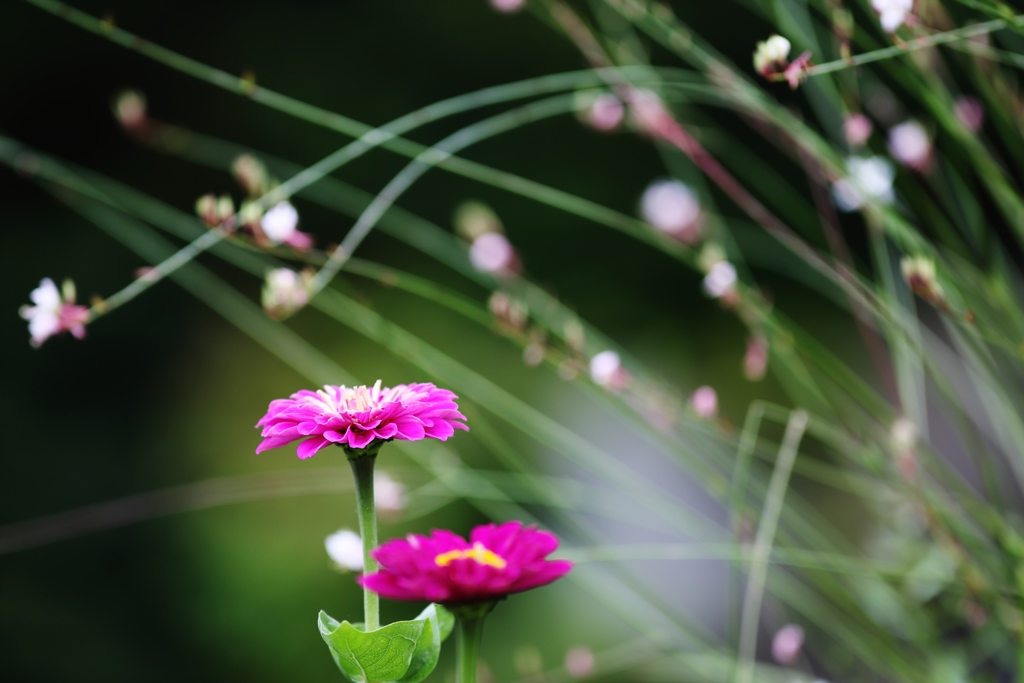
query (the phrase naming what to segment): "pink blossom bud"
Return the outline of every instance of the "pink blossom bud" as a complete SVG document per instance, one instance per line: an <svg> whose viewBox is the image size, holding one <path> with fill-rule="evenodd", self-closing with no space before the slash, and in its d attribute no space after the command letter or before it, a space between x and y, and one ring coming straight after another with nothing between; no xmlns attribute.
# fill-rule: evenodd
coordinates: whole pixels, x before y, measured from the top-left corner
<svg viewBox="0 0 1024 683"><path fill-rule="evenodd" d="M945 304L944 290L938 282L935 261L925 256L908 256L901 259L901 272L910 289L919 297L935 305L941 306Z"/></svg>
<svg viewBox="0 0 1024 683"><path fill-rule="evenodd" d="M476 269L482 272L498 275L509 274L517 270L517 258L513 248L505 236L498 232L489 232L478 237L472 244L469 251L469 255L471 262Z"/></svg>
<svg viewBox="0 0 1024 683"><path fill-rule="evenodd" d="M490 0L491 6L496 10L503 13L512 13L520 11L525 5L525 0Z"/></svg>
<svg viewBox="0 0 1024 683"><path fill-rule="evenodd" d="M363 567L363 552L361 536L350 530L342 529L326 537L325 542L325 549L337 569L344 571L361 571Z"/></svg>
<svg viewBox="0 0 1024 683"><path fill-rule="evenodd" d="M669 179L652 182L646 189L641 200L641 213L646 221L660 231L664 232L688 244L696 242L700 237L701 206L696 194L689 186L677 180Z"/></svg>
<svg viewBox="0 0 1024 683"><path fill-rule="evenodd" d="M873 126L870 120L862 114L858 113L848 114L843 125L843 132L848 144L852 147L861 147L868 141L873 131Z"/></svg>
<svg viewBox="0 0 1024 683"><path fill-rule="evenodd" d="M980 130L984 123L985 114L983 106L975 97L965 96L957 99L954 106L954 113L959 122L972 132L976 132Z"/></svg>
<svg viewBox="0 0 1024 683"><path fill-rule="evenodd" d="M595 664L595 656L591 649L584 646L576 646L567 651L564 662L565 670L574 678L582 678L588 675L593 671Z"/></svg>
<svg viewBox="0 0 1024 683"><path fill-rule="evenodd" d="M799 626L793 624L782 627L775 635L772 642L772 650L773 658L781 664L786 665L792 664L799 658L805 637L804 630Z"/></svg>
<svg viewBox="0 0 1024 683"><path fill-rule="evenodd" d="M716 391L711 386L703 386L695 390L690 399L690 406L698 416L703 419L713 419L717 414L718 407Z"/></svg>
<svg viewBox="0 0 1024 683"><path fill-rule="evenodd" d="M890 151L895 159L905 165L919 171L926 171L930 165L932 154L932 145L929 137L922 125L914 121L909 121L890 129L888 142Z"/></svg>
<svg viewBox="0 0 1024 683"><path fill-rule="evenodd" d="M115 101L114 108L115 116L121 126L128 131L137 131L144 127L147 122L146 100L142 94L133 90L120 92Z"/></svg>
<svg viewBox="0 0 1024 683"><path fill-rule="evenodd" d="M617 129L624 119L625 111L623 104L614 94L604 93L595 98L586 110L584 120L597 131L608 132Z"/></svg>
<svg viewBox="0 0 1024 683"><path fill-rule="evenodd" d="M751 381L758 381L764 377L767 368L769 357L767 340L759 335L755 335L748 338L746 351L743 362L743 369L745 377Z"/></svg>

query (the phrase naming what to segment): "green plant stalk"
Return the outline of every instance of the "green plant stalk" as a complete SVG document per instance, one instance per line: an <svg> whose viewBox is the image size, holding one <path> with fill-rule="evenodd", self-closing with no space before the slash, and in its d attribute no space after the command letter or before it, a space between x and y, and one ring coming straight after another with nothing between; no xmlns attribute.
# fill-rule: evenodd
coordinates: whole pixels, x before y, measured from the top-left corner
<svg viewBox="0 0 1024 683"><path fill-rule="evenodd" d="M741 621L739 651L740 658L734 679L736 683L752 683L754 671L753 667L757 637L757 632L767 575L768 562L791 473L808 420L808 414L799 410L792 413L769 486L754 547L749 579L744 599Z"/></svg>
<svg viewBox="0 0 1024 683"><path fill-rule="evenodd" d="M371 453L352 450L345 448L354 477L358 518L363 550L364 573L368 574L377 571L378 565L371 553L378 544L377 519L375 511L373 474L376 456L376 449ZM379 626L379 596L374 592L364 588L364 623L366 632L377 630Z"/></svg>
<svg viewBox="0 0 1024 683"><path fill-rule="evenodd" d="M459 625L456 642L458 669L456 683L476 683L480 645L482 640L484 616L459 619Z"/></svg>

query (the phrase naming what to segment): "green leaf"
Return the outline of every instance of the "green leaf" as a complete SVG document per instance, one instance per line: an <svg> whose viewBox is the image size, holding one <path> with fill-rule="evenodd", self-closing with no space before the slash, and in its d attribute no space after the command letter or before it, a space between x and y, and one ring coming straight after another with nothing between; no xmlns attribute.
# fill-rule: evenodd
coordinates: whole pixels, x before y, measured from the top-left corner
<svg viewBox="0 0 1024 683"><path fill-rule="evenodd" d="M438 661L441 641L449 635L454 625L454 616L439 606L431 604L415 620L396 622L367 633L362 630L362 624L340 623L321 610L318 622L319 630L340 670L352 683L418 683L433 671Z"/></svg>

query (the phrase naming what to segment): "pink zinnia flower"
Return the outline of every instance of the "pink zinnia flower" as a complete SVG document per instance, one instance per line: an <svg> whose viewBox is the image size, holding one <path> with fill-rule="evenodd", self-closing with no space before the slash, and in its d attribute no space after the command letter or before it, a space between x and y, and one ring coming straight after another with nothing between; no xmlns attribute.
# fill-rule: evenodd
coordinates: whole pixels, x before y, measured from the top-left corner
<svg viewBox="0 0 1024 683"><path fill-rule="evenodd" d="M572 563L566 560L550 560L544 559L558 547L558 540L553 534L513 521L499 525L489 524L473 528L469 541L449 531L434 530L430 537L412 534L406 538L389 541L373 551L373 556L380 563L381 571L358 578L360 585L386 598L398 600L422 600L448 604L455 604L495 599L549 584L572 570Z"/></svg>
<svg viewBox="0 0 1024 683"><path fill-rule="evenodd" d="M364 449L376 440L383 442L393 439L416 440L435 438L444 441L458 429L469 430L460 420L467 419L459 412L454 393L429 383L419 383L383 389L379 379L374 386L349 387L328 385L317 391L301 390L287 399L278 399L270 402L267 414L255 425L262 428L263 440L256 450L257 453L306 438L296 449L301 460L311 457L325 446L334 443L354 449Z"/></svg>

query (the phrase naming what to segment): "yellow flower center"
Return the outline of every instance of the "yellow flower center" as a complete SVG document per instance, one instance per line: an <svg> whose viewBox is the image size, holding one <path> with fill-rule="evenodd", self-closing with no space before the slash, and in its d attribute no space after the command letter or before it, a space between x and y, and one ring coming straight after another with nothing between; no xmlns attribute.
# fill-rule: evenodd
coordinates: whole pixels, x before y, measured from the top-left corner
<svg viewBox="0 0 1024 683"><path fill-rule="evenodd" d="M435 557L435 563L441 567L445 567L455 560L471 559L480 564L496 568L497 569L503 569L507 566L507 562L501 557L492 551L486 548L481 543L476 543L472 548L461 550L453 550L440 554Z"/></svg>

